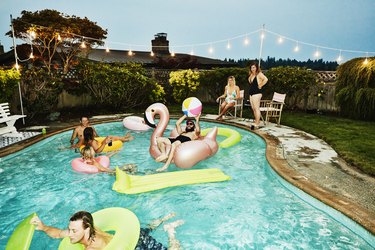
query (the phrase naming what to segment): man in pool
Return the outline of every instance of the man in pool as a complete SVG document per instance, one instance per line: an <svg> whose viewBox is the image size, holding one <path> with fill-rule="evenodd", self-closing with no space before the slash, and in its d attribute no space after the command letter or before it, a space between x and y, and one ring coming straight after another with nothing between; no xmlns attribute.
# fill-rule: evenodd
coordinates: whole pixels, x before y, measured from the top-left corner
<svg viewBox="0 0 375 250"><path fill-rule="evenodd" d="M166 170L170 164L174 156L175 151L177 147L182 143L198 139L200 135L200 130L199 119L201 114L195 117L196 121L195 125L193 120L187 120L184 132L181 128L181 123L185 120L187 116L183 115L176 123L176 130L179 135L175 138L159 137L156 139L157 145L161 153L161 155L155 159L158 162L162 162L166 160L164 166L156 170L158 172ZM170 146L170 150L168 154L166 151L167 146Z"/></svg>
<svg viewBox="0 0 375 250"><path fill-rule="evenodd" d="M49 236L53 238L60 238L69 237L72 244L81 243L86 250L97 250L104 249L111 240L113 235L106 233L95 227L92 215L88 212L84 211L78 211L70 219L68 229L64 230L46 225L40 220L38 216L34 216L31 220L30 223L36 226L36 229L43 231ZM147 229L141 229L139 240L135 249L167 249L160 243L158 243L148 234L160 225L165 221L175 216L173 212L164 217L152 222ZM164 230L168 232L169 242L171 249L179 249L180 243L175 237L175 228L183 224L183 220L178 220L176 221L165 225Z"/></svg>
<svg viewBox="0 0 375 250"><path fill-rule="evenodd" d="M91 126L89 122L89 118L85 116L82 116L80 119L80 125L79 125L74 129L70 140L71 148L78 148L82 145L84 137L83 138L83 133L84 129ZM92 127L94 132L94 137L98 137L99 136L96 131L94 127ZM78 136L78 141L75 145L74 142Z"/></svg>

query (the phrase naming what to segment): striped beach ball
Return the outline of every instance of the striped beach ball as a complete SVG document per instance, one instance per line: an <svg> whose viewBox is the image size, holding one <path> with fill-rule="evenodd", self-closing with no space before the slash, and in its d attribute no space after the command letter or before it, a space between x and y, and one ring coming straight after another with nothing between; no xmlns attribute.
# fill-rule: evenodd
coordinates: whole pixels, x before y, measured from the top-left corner
<svg viewBox="0 0 375 250"><path fill-rule="evenodd" d="M182 110L185 115L189 117L195 117L201 113L202 109L202 104L200 100L198 98L194 97L190 97L186 99L185 99L182 104Z"/></svg>

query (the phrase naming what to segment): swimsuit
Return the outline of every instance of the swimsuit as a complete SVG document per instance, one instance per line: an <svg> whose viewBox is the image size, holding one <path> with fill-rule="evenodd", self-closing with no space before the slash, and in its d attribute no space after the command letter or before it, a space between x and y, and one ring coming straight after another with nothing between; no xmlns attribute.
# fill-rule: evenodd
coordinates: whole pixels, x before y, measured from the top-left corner
<svg viewBox="0 0 375 250"><path fill-rule="evenodd" d="M135 250L143 250L147 249L158 250L167 250L167 248L162 245L163 244L157 242L150 234L150 233L152 230L148 228L145 229L141 228L140 230L140 234L138 242L136 247Z"/></svg>
<svg viewBox="0 0 375 250"><path fill-rule="evenodd" d="M262 94L262 89L259 89L257 78L257 76L255 76L253 80L250 84L249 95L251 96L257 94Z"/></svg>
<svg viewBox="0 0 375 250"><path fill-rule="evenodd" d="M168 138L170 141L172 143L176 141L180 141L182 143L189 141L190 141L192 140L188 137L183 135L180 135L175 138Z"/></svg>
<svg viewBox="0 0 375 250"><path fill-rule="evenodd" d="M236 95L236 90L233 90L232 94L230 96L228 88L226 93L226 97L225 100L228 104L231 103L236 103L236 99L235 101ZM233 99L230 99L231 98Z"/></svg>

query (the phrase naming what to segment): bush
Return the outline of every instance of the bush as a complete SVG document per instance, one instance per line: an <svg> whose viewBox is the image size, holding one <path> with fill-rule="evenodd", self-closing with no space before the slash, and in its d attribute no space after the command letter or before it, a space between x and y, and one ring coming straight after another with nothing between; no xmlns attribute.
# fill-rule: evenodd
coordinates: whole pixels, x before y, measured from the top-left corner
<svg viewBox="0 0 375 250"><path fill-rule="evenodd" d="M0 92L2 93L0 97L0 103L6 102L10 102L13 98L14 93L17 88L18 81L20 80L20 74L17 70L13 69L6 70L4 69L0 69Z"/></svg>
<svg viewBox="0 0 375 250"><path fill-rule="evenodd" d="M199 79L199 73L190 69L186 70L173 71L170 74L169 82L173 89L173 97L176 102L179 103L196 92L200 84Z"/></svg>
<svg viewBox="0 0 375 250"><path fill-rule="evenodd" d="M165 93L163 88L153 79L146 76L145 71L140 64L128 63L130 64L115 64L83 62L78 68L80 74L82 79L82 85L89 93L93 98L95 104L103 105L104 107L127 108L139 107L155 101L163 101Z"/></svg>
<svg viewBox="0 0 375 250"><path fill-rule="evenodd" d="M315 75L312 71L305 68L286 66L281 66L283 67L278 67L268 70L266 74L269 80L268 84L267 82L266 94L270 94L274 92L285 93L287 94L287 99L289 99L289 109L293 109L297 107L297 104L301 97L301 94L296 93L303 93L302 97L307 98L307 91L311 85L318 83L315 79ZM292 98L294 100L290 100Z"/></svg>
<svg viewBox="0 0 375 250"><path fill-rule="evenodd" d="M62 92L63 86L61 78L49 73L46 69L42 68L33 68L22 72L21 77L21 86L23 102L28 114L29 118L33 117L36 114L43 114L55 111L58 103L58 95Z"/></svg>
<svg viewBox="0 0 375 250"><path fill-rule="evenodd" d="M375 121L375 58L373 57L368 59L368 63L364 65L364 58L355 58L339 66L337 71L337 75L336 100L340 108L341 115L351 118L371 121Z"/></svg>

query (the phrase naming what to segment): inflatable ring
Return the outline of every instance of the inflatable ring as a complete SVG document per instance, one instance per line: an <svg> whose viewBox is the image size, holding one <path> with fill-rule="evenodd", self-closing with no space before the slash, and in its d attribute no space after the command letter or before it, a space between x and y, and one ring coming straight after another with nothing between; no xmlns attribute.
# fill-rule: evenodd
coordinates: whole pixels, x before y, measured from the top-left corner
<svg viewBox="0 0 375 250"><path fill-rule="evenodd" d="M121 148L123 144L122 141L118 140L112 142L112 146L110 146L107 144L104 148L102 152L107 152L117 150ZM105 139L105 137L95 137L95 140L99 142L101 144ZM80 145L80 149L81 151L84 146L83 144L81 147Z"/></svg>
<svg viewBox="0 0 375 250"><path fill-rule="evenodd" d="M72 169L78 172L86 173L90 174L93 173L97 173L101 171L96 167L92 165L85 163L83 159L81 158L76 158L71 161ZM104 156L99 156L95 158L96 161L104 167L107 168L109 168L110 162L109 157L102 155Z"/></svg>
<svg viewBox="0 0 375 250"><path fill-rule="evenodd" d="M24 249L29 249L33 236L35 228L35 225L30 224L30 220L37 214L33 213L30 215L17 225L17 226L8 241L5 250Z"/></svg>
<svg viewBox="0 0 375 250"><path fill-rule="evenodd" d="M219 126L218 131L218 135L227 137L226 139L219 143L219 146L223 148L227 148L232 146L236 144L241 141L241 137L240 133L232 129L228 128L220 128ZM203 136L204 136L213 128L207 128L203 130L201 132L202 137Z"/></svg>
<svg viewBox="0 0 375 250"><path fill-rule="evenodd" d="M123 126L131 130L138 131L145 131L150 129L151 127L148 126L145 122L143 118L136 116L128 116L123 119Z"/></svg>
<svg viewBox="0 0 375 250"><path fill-rule="evenodd" d="M104 249L105 250L132 249L136 247L139 238L140 232L140 225L139 221L137 217L134 213L127 209L118 207L113 207L100 210L92 214L93 215L94 223L95 227L99 228L103 231L116 231L112 239ZM68 236L61 241L58 250L81 250L85 248L80 244L71 244Z"/></svg>

